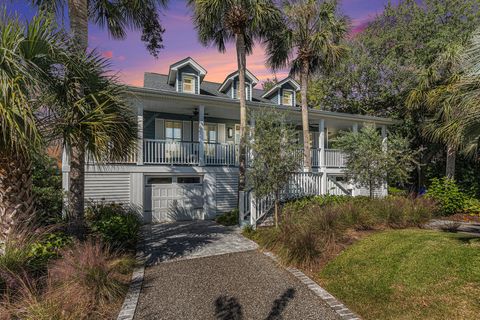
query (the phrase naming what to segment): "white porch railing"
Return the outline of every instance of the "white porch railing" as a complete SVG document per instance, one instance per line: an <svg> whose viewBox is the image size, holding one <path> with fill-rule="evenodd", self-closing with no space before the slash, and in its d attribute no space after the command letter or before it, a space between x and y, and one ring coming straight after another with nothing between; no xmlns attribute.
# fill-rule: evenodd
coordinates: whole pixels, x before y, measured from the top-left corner
<svg viewBox="0 0 480 320"><path fill-rule="evenodd" d="M289 182L286 188L281 194L281 201L305 196L321 194L321 173L306 173L296 173L292 174ZM273 194L262 198L256 197L254 191L250 191L241 193L240 214L241 219L250 214L250 224L255 227L258 221L266 215L274 206L274 199Z"/></svg>
<svg viewBox="0 0 480 320"><path fill-rule="evenodd" d="M217 165L234 166L238 165L238 145L231 144L209 143L205 143L204 153L205 159L205 165Z"/></svg>
<svg viewBox="0 0 480 320"><path fill-rule="evenodd" d="M199 165L199 142L183 142L148 139L144 140L143 161L146 164L185 165ZM208 166L238 166L239 162L239 152L238 145L222 143L204 143L204 163ZM346 157L340 150L330 149L325 149L325 166L328 167L340 168L345 167L346 161ZM313 168L318 168L322 166L321 161L321 157L322 149L311 149L311 163ZM303 149L296 149L295 156L302 165L303 163ZM125 162L121 161L121 163L136 163L136 155L131 155ZM252 154L247 149L247 163L250 161Z"/></svg>
<svg viewBox="0 0 480 320"><path fill-rule="evenodd" d="M334 149L325 149L325 158L326 166L329 167L339 167L337 168L345 167L346 163L346 157L344 153L340 150Z"/></svg>
<svg viewBox="0 0 480 320"><path fill-rule="evenodd" d="M198 156L199 152L199 142L178 142L159 140L154 140L146 139L144 142L144 164L170 164L193 165L199 165L199 160Z"/></svg>

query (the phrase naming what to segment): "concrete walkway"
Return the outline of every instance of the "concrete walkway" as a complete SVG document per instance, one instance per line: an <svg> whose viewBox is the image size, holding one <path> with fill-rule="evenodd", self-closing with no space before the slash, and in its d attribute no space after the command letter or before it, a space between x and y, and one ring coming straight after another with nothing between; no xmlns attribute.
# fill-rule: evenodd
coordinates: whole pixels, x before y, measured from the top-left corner
<svg viewBox="0 0 480 320"><path fill-rule="evenodd" d="M339 316L306 286L290 273L278 265L271 259L256 250L257 245L241 235L237 229L230 229L211 222L202 221L152 225L147 241L147 267L135 319L270 319L339 319Z"/></svg>

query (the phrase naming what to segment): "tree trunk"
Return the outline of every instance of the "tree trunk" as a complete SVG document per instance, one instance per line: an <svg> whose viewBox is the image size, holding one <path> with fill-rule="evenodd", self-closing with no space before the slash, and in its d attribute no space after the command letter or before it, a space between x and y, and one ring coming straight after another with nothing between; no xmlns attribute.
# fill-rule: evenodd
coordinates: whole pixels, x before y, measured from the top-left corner
<svg viewBox="0 0 480 320"><path fill-rule="evenodd" d="M446 177L450 179L454 179L455 175L455 168L456 154L456 150L453 146L449 145L448 147L447 145L446 165Z"/></svg>
<svg viewBox="0 0 480 320"><path fill-rule="evenodd" d="M71 161L70 166L69 181L70 181L68 198L68 207L67 214L69 215L70 231L79 238L83 238L84 224L84 207L85 163L85 145L79 141L70 147L70 159ZM70 25L70 30L75 44L79 50L86 51L88 46L88 0L69 0L68 5ZM82 90L79 83L79 90Z"/></svg>
<svg viewBox="0 0 480 320"><path fill-rule="evenodd" d="M236 45L237 59L239 75L240 113L240 134L239 157L239 179L238 192L244 191L246 183L246 149L245 145L246 139L246 125L247 119L246 102L245 85L246 63L246 59L245 40L243 34L236 34Z"/></svg>
<svg viewBox="0 0 480 320"><path fill-rule="evenodd" d="M76 144L71 146L70 169L69 178L70 182L68 200L69 206L67 214L69 218L70 232L79 238L83 238L84 224L84 204L85 174L85 148L83 142L79 142Z"/></svg>
<svg viewBox="0 0 480 320"><path fill-rule="evenodd" d="M72 34L74 41L78 47L79 50L86 51L88 46L88 0L68 0L68 11L70 23L70 30Z"/></svg>
<svg viewBox="0 0 480 320"><path fill-rule="evenodd" d="M0 251L3 244L8 238L14 228L20 223L25 224L34 218L35 208L34 197L32 189L31 161L28 156L23 156L19 155L2 153L0 156Z"/></svg>
<svg viewBox="0 0 480 320"><path fill-rule="evenodd" d="M374 199L374 192L373 183L370 179L369 186L369 193L370 199Z"/></svg>
<svg viewBox="0 0 480 320"><path fill-rule="evenodd" d="M304 170L310 173L311 169L311 158L310 145L309 122L308 106L307 97L308 82L309 68L309 62L305 59L302 63L302 71L300 75L301 79L301 98L302 120L303 133L304 151Z"/></svg>

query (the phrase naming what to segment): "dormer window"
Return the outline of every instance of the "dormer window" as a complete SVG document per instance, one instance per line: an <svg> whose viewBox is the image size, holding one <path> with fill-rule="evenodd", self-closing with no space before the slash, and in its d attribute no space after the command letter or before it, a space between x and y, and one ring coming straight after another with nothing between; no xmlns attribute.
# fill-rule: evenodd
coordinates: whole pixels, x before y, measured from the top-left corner
<svg viewBox="0 0 480 320"><path fill-rule="evenodd" d="M237 82L237 86L235 92L234 98L236 99L240 99L240 88ZM245 87L245 94L246 100L251 100L249 96L249 84L246 84Z"/></svg>
<svg viewBox="0 0 480 320"><path fill-rule="evenodd" d="M293 91L291 90L283 90L282 97L282 105L286 105L291 106L293 105Z"/></svg>
<svg viewBox="0 0 480 320"><path fill-rule="evenodd" d="M183 78L183 84L182 91L185 93L195 93L195 77L192 75L184 75Z"/></svg>
<svg viewBox="0 0 480 320"><path fill-rule="evenodd" d="M223 83L219 87L218 91L226 94L233 99L240 99L239 74L237 70L227 76ZM246 100L252 101L252 89L259 81L250 71L246 70L245 79L245 84Z"/></svg>

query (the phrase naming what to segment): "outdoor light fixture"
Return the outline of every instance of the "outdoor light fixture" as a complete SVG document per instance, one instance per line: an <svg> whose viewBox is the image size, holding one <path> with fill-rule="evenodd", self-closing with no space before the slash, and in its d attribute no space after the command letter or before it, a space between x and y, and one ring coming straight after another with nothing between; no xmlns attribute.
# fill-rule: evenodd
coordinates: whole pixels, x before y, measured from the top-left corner
<svg viewBox="0 0 480 320"><path fill-rule="evenodd" d="M228 138L233 138L233 128L229 127L228 130Z"/></svg>

